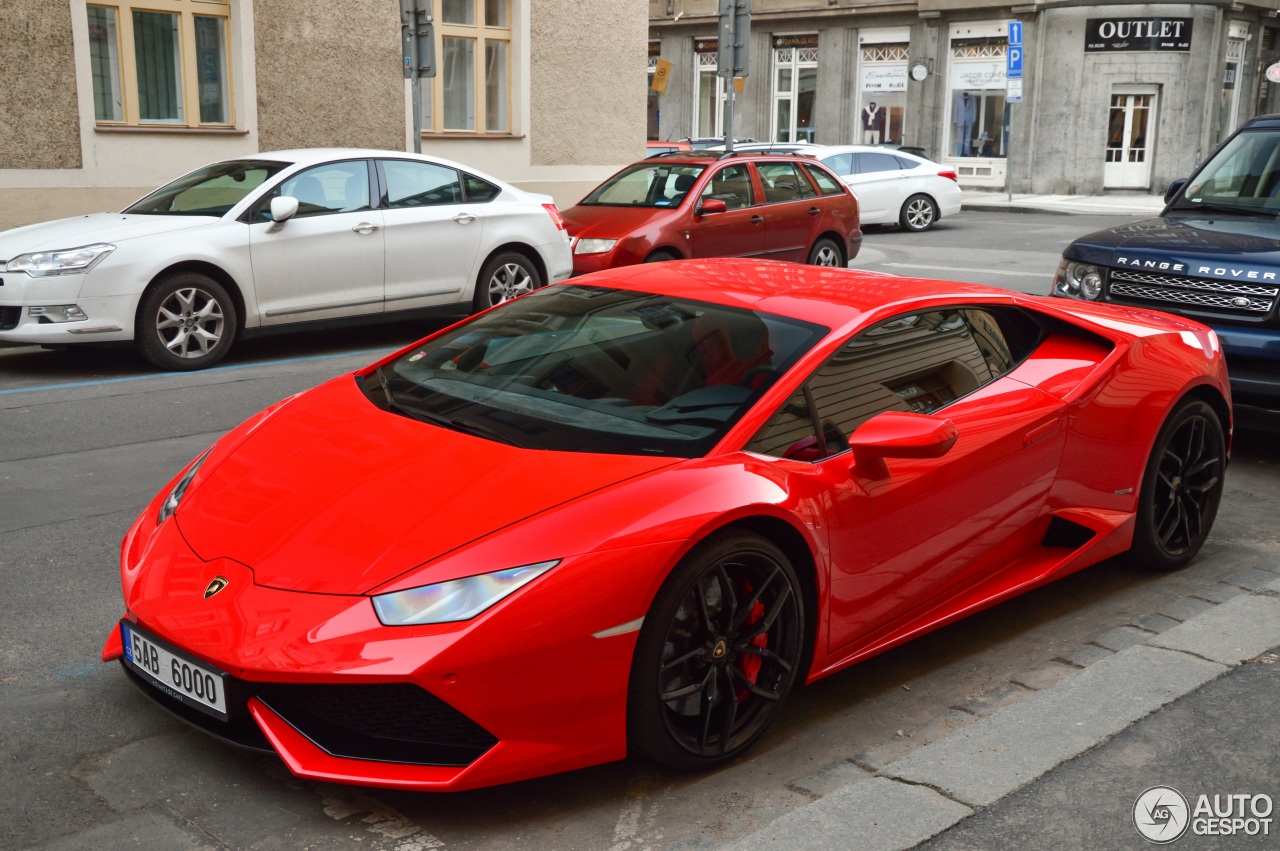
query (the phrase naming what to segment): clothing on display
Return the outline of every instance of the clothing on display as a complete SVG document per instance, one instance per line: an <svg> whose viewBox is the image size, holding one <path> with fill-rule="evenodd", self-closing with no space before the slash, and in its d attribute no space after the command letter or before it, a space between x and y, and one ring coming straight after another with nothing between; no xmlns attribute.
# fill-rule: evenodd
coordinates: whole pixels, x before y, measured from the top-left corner
<svg viewBox="0 0 1280 851"><path fill-rule="evenodd" d="M862 111L863 143L874 145L880 143L884 127L885 110L879 108L875 102L870 102Z"/></svg>
<svg viewBox="0 0 1280 851"><path fill-rule="evenodd" d="M976 119L977 109L977 99L973 97L966 91L956 96L953 103L953 123L955 130L956 156L970 156L971 132Z"/></svg>

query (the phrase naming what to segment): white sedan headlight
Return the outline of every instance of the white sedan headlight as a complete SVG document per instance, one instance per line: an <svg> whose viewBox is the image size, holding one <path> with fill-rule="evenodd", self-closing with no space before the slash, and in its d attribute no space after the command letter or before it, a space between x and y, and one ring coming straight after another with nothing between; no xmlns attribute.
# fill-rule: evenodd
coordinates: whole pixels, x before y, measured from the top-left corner
<svg viewBox="0 0 1280 851"><path fill-rule="evenodd" d="M579 239L575 245L574 250L574 254L595 254L608 252L613 249L618 240L614 239L596 239Z"/></svg>
<svg viewBox="0 0 1280 851"><path fill-rule="evenodd" d="M85 273L90 270L115 249L114 244L98 243L77 248L24 254L10 259L3 269L8 272L25 272L34 277L38 277Z"/></svg>
<svg viewBox="0 0 1280 851"><path fill-rule="evenodd" d="M443 623L468 620L476 616L557 565L559 559L433 584L372 597L374 607L381 624L391 626Z"/></svg>

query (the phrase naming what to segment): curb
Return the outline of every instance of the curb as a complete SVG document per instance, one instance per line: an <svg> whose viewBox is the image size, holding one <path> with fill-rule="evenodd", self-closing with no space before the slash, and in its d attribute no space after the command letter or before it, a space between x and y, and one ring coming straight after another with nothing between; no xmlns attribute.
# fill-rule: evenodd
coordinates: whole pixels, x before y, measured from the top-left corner
<svg viewBox="0 0 1280 851"><path fill-rule="evenodd" d="M736 851L763 849L864 849L871 851L906 850L940 833L1107 740L1141 718L1211 682L1253 657L1280 645L1280 578L1251 583L1248 593L1223 594L1222 602L1192 597L1182 599L1196 613L1177 623L1177 613L1147 616L1138 626L1114 629L1082 648L1102 651L1102 658L1062 661L1082 669L883 766L874 764L875 775L854 780L780 817L764 827L722 847ZM1161 621L1177 624L1157 633Z"/></svg>

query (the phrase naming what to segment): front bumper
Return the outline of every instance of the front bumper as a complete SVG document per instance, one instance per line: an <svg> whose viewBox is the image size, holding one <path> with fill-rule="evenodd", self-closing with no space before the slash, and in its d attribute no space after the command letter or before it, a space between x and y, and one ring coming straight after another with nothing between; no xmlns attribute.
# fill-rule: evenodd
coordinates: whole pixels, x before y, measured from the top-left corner
<svg viewBox="0 0 1280 851"><path fill-rule="evenodd" d="M71 275L34 278L24 273L2 273L0 277L0 342L50 345L132 339L137 297L125 295L82 297L80 292L87 275ZM88 316L87 320L55 323L31 314L31 307L75 304Z"/></svg>
<svg viewBox="0 0 1280 851"><path fill-rule="evenodd" d="M469 622L397 628L381 626L367 597L292 592L256 585L250 568L227 559L204 562L189 548L172 519L157 527L150 507L131 528L122 551L122 581L129 620L178 650L228 674L228 723L196 712L135 675L133 679L161 705L209 733L242 746L274 750L296 775L319 780L401 789L453 791L509 782L619 759L626 755L625 717L627 688L636 632L597 638L592 635L641 616L653 591L654 574L637 566L660 568L674 560L678 542L566 558L553 571ZM371 707L388 706L393 691L426 721L404 727L402 710L378 721ZM206 600L202 593L214 575L228 579L227 589ZM119 656L119 627L104 648L104 659ZM405 731L431 728L419 736Z"/></svg>

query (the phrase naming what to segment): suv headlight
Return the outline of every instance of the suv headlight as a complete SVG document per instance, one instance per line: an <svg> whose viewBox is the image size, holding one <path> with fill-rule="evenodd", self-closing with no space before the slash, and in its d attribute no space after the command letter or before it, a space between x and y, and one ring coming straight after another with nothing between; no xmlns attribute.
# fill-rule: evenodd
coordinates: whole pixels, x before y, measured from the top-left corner
<svg viewBox="0 0 1280 851"><path fill-rule="evenodd" d="M579 239L575 245L574 250L574 254L595 254L608 252L613 249L618 240L614 239L593 239Z"/></svg>
<svg viewBox="0 0 1280 851"><path fill-rule="evenodd" d="M117 247L111 244L98 243L76 248L43 252L37 252L20 255L9 260L5 267L6 272L25 272L34 277L38 277L87 273Z"/></svg>
<svg viewBox="0 0 1280 851"><path fill-rule="evenodd" d="M1052 295L1095 301L1100 297L1102 289L1102 270L1095 265L1076 262L1063 258L1055 276Z"/></svg>
<svg viewBox="0 0 1280 851"><path fill-rule="evenodd" d="M371 598L380 623L390 626L445 623L468 620L476 616L557 565L558 559L379 595Z"/></svg>

